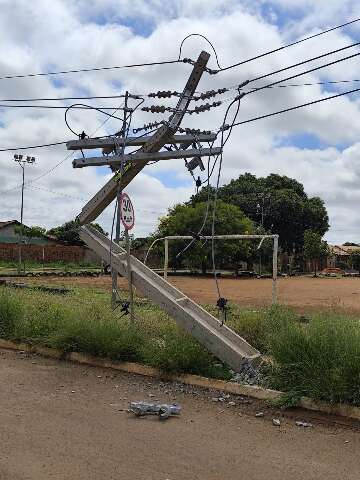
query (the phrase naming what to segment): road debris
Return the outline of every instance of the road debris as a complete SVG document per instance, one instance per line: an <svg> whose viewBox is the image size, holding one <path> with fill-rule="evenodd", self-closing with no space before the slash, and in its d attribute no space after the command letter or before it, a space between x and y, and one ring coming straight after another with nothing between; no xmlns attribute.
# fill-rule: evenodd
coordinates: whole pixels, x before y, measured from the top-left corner
<svg viewBox="0 0 360 480"><path fill-rule="evenodd" d="M160 419L166 419L173 415L180 415L181 411L181 406L178 404L163 404L151 403L144 401L136 401L134 402L130 402L129 407L129 411L140 417L148 415L158 415Z"/></svg>
<svg viewBox="0 0 360 480"><path fill-rule="evenodd" d="M281 423L279 419L275 418L273 418L272 421L273 425L276 426L281 426Z"/></svg>
<svg viewBox="0 0 360 480"><path fill-rule="evenodd" d="M264 417L264 412L258 412L255 414L255 417L261 418L259 417Z"/></svg>
<svg viewBox="0 0 360 480"><path fill-rule="evenodd" d="M311 423L307 422L300 421L296 421L296 426L306 428L311 428L314 426Z"/></svg>

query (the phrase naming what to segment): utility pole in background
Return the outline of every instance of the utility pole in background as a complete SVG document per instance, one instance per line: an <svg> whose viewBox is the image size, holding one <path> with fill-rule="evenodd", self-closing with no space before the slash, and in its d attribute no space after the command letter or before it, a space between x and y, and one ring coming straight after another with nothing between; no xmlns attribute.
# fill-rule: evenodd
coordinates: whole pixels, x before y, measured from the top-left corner
<svg viewBox="0 0 360 480"><path fill-rule="evenodd" d="M21 208L20 223L21 223L19 240L18 245L18 272L20 273L22 269L22 253L23 231L23 211L24 195L25 173L25 165L30 163L30 165L35 163L35 157L26 156L25 158L21 155L15 154L14 157L15 162L17 162L22 169L22 179L21 202Z"/></svg>
<svg viewBox="0 0 360 480"><path fill-rule="evenodd" d="M127 119L128 111L131 115L131 110L128 110L128 100L130 92L126 91L125 95L123 115L123 125L121 131L121 137L125 139L121 146L121 149L115 148L115 154L124 157L126 142L127 121L131 121ZM116 220L115 235L114 242L119 244L120 240L121 217L120 206L122 190L120 187L120 181L118 185L117 196L117 209ZM118 272L113 268L111 272L112 278L112 293L111 300L112 308L116 309L118 282ZM121 169L122 171L124 167L122 162Z"/></svg>

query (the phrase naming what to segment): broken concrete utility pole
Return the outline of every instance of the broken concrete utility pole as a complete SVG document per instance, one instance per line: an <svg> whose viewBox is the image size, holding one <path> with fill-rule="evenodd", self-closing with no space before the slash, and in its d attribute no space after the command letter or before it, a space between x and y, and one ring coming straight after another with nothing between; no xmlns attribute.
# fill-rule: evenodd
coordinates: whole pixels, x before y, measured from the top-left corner
<svg viewBox="0 0 360 480"><path fill-rule="evenodd" d="M104 260L108 263L121 275L132 279L134 286L174 318L177 323L192 335L217 357L229 365L236 371L241 370L243 362L258 362L261 354L242 338L213 316L207 312L189 298L134 257L127 254L125 250L89 226L83 226L80 231L81 238ZM187 152L190 156L201 157L201 150L185 150L195 141L199 141L199 137L179 136L175 135L184 116L204 71L210 55L203 51L198 58L178 102L174 113L167 122L143 143L144 139L133 139L134 144L128 143L126 138L102 139L85 139L67 143L68 150L92 148L103 148L107 152L116 151L114 155L96 158L83 159L82 166L79 160L74 166L78 167L88 165L110 165L114 168L119 168L120 164L125 167L117 174L85 205L78 217L78 221L82 226L91 222L115 199L118 191L122 191L147 164L150 160L164 158L185 157ZM116 150L121 143L125 146L135 145L139 141L142 146L135 154L119 155ZM180 149L170 152L159 152L166 144L175 142L180 144ZM213 155L216 149L209 149Z"/></svg>
<svg viewBox="0 0 360 480"><path fill-rule="evenodd" d="M176 112L171 117L168 123L159 128L141 148L137 153L151 153L158 152L169 140L176 132L184 116L206 66L210 56L207 52L202 51L194 65L192 72L180 97L176 107ZM123 190L146 165L149 160L143 160L137 162L124 171L120 178L116 175L104 185L102 189L86 204L77 218L80 224L84 225L95 220L98 216L115 198L118 190Z"/></svg>

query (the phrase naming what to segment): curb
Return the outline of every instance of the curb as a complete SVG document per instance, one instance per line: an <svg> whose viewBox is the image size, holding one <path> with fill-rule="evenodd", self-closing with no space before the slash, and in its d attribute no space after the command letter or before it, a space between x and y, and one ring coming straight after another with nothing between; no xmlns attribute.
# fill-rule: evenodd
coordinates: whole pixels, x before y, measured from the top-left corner
<svg viewBox="0 0 360 480"><path fill-rule="evenodd" d="M246 385L194 375L169 375L165 374L156 368L132 362L113 362L109 360L75 352L71 352L67 353L60 350L22 343L16 343L6 340L0 339L0 348L10 350L25 351L31 353L36 353L45 357L61 360L67 360L72 362L96 367L107 368L134 374L153 377L157 377L166 380L175 381L189 385L219 390L229 393L246 396L262 400L276 400L281 398L285 394L282 392L264 388L258 386ZM332 405L325 402L318 402L306 397L302 397L298 406L308 410L360 420L360 408L342 404L338 404Z"/></svg>

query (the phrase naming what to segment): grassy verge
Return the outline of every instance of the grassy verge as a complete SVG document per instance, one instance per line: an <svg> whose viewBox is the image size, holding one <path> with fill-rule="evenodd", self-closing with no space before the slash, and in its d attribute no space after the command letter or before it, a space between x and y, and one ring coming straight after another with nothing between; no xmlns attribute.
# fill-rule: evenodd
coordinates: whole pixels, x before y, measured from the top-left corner
<svg viewBox="0 0 360 480"><path fill-rule="evenodd" d="M140 303L136 309L138 319L132 327L127 317L120 318L110 309L108 294L98 290L75 289L73 294L65 299L44 293L29 291L14 291L3 286L0 290L0 337L13 340L40 344L66 351L76 351L113 359L135 361L157 367L167 372L196 374L218 378L230 379L230 371L216 359L194 339L179 328L170 318L151 303ZM291 310L283 307L255 310L244 310L232 304L227 324L263 353L272 356L274 364L266 373L265 385L288 392L287 398L294 403L301 395L334 403L347 403L360 406L360 325L357 319L328 312L311 315L306 319L299 317Z"/></svg>
<svg viewBox="0 0 360 480"><path fill-rule="evenodd" d="M47 270L75 271L81 269L86 269L90 270L95 269L99 270L101 266L88 262L68 262L60 261L44 263L39 262L31 260L25 260L24 262L27 271L38 270L40 271ZM0 270L17 270L18 266L18 261L8 261L0 260Z"/></svg>
<svg viewBox="0 0 360 480"><path fill-rule="evenodd" d="M3 286L0 290L0 337L13 340L39 344L67 351L75 351L118 360L136 361L156 367L168 372L180 372L211 376L215 378L230 378L229 370L217 360L189 335L180 329L168 316L152 305L147 303L138 307L136 313L139 318L133 327L127 317L119 319L109 307L109 296L99 291L75 291L72 297L67 297L66 300L40 292L14 291Z"/></svg>

